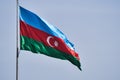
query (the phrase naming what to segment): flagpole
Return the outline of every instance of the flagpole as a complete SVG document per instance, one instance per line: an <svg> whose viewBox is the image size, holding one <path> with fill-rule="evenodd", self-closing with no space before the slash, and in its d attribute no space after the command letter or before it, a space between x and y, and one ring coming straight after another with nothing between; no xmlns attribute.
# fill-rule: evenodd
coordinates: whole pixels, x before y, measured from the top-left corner
<svg viewBox="0 0 120 80"><path fill-rule="evenodd" d="M19 48L18 41L18 34L19 36L18 30L19 32L18 28L19 24L18 23L18 6L19 6L18 2L19 4L18 0L16 0L16 80L18 80L18 60L19 54L19 50L18 46Z"/></svg>

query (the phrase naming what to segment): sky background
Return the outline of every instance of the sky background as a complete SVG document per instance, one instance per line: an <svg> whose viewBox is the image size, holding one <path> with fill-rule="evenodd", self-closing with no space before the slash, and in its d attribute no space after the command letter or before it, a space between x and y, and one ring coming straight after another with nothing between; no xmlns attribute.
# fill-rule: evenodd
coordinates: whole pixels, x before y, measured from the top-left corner
<svg viewBox="0 0 120 80"><path fill-rule="evenodd" d="M68 61L65 60L65 61L49 57L43 55L33 54L32 52L24 51L20 51L19 60L19 80L120 80L120 25L120 0L19 0L21 6L33 12L39 16L40 16L46 20L53 25L57 26L67 37L69 40L75 44L76 52L78 52L81 59L81 67L83 71L81 71L75 66ZM14 0L0 0L0 80L15 80L16 56L16 1Z"/></svg>

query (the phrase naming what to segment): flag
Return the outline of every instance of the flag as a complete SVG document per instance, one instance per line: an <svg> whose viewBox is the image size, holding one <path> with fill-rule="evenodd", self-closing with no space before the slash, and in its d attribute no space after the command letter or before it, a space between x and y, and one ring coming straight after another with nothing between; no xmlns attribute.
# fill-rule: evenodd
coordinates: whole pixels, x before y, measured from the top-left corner
<svg viewBox="0 0 120 80"><path fill-rule="evenodd" d="M80 61L79 55L75 52L73 44L71 43L61 31L54 26L50 24L46 21L32 12L20 6L19 8L20 10L20 48L21 50L25 50L33 52L33 53L42 54L52 57L64 60L68 60L69 61L73 64L76 65L81 71L81 67L80 69L81 66L80 63L79 59Z"/></svg>

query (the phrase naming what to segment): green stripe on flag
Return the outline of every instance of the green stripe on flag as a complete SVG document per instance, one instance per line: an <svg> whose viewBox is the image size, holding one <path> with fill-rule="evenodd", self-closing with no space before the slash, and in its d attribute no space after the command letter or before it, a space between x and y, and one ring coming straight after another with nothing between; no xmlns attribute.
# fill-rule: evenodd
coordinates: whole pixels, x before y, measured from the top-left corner
<svg viewBox="0 0 120 80"><path fill-rule="evenodd" d="M69 54L63 52L55 49L51 47L45 45L41 42L39 42L30 38L29 38L25 36L20 36L20 46L21 50L25 50L32 51L34 53L40 54L38 53L42 54L56 58L63 59L61 60L66 60L66 59L70 61L71 63L75 65L80 69L80 65L81 67L79 60L78 60L73 56Z"/></svg>

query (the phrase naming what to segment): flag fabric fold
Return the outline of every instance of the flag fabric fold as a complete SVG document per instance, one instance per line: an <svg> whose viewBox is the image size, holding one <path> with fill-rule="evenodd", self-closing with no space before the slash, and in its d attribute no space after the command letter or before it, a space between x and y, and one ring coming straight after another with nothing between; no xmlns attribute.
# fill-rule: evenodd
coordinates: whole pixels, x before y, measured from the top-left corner
<svg viewBox="0 0 120 80"><path fill-rule="evenodd" d="M80 61L79 55L75 52L74 47L74 46L66 37L61 31L54 26L50 24L46 21L32 12L20 6L19 8L20 10L20 17L19 15L20 19L20 49L23 50L31 51L31 52L39 54L43 54L51 57L58 58L63 60L67 60L71 62L71 63L75 65L81 70L81 65L79 59Z"/></svg>

